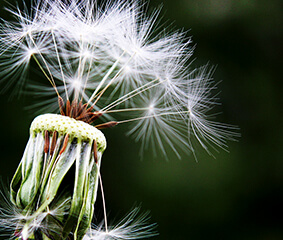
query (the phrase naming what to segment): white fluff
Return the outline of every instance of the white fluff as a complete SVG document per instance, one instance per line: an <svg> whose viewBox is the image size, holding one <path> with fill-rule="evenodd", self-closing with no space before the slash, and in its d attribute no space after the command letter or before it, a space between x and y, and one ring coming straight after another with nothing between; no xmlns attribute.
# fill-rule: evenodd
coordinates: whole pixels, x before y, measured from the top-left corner
<svg viewBox="0 0 283 240"><path fill-rule="evenodd" d="M226 149L226 139L233 140L237 135L232 126L215 122L208 119L211 110L216 103L216 99L210 95L210 91L215 89L213 82L206 67L198 69L189 69L188 67L193 48L189 46L191 39L185 40L185 33L179 32L168 33L166 29L162 29L156 24L159 10L148 16L143 13L144 7L133 1L107 1L103 6L97 6L96 1L80 1L72 0L68 6L60 1L48 0L44 1L36 0L30 12L17 9L12 12L17 21L11 23L3 20L1 26L0 53L2 57L2 76L10 80L13 75L18 85L22 87L24 76L31 60L35 59L53 87L65 99L82 98L86 103L95 104L95 110L102 110L120 123L133 122L128 134L133 134L137 140L141 140L143 148L150 145L156 152L159 148L166 155L168 149L173 150L179 158L179 149L194 151L190 138L193 134L205 150L210 153L210 145ZM50 100L40 102L36 104L54 108L55 98L55 90L50 94L50 86L44 86L33 83L31 87Z"/></svg>
<svg viewBox="0 0 283 240"><path fill-rule="evenodd" d="M191 138L194 137L209 154L215 146L226 149L226 140L233 140L237 135L233 126L216 122L210 118L212 109L217 103L217 98L210 93L216 88L207 66L197 69L190 69L190 59L193 49L190 45L191 40L186 38L186 33L181 31L169 32L156 24L159 10L154 11L149 17L144 14L145 7L133 1L108 1L99 7L95 0L70 0L68 5L56 0L35 0L30 11L17 9L10 10L14 17L15 21L11 22L3 20L0 26L0 37L1 77L7 81L7 87L15 83L18 89L22 88L31 61L36 64L48 80L44 86L41 82L29 83L29 87L36 91L38 96L46 97L44 101L39 101L36 105L42 109L48 108L54 110L57 103L57 94L65 100L81 100L94 106L95 110L101 111L107 119L116 119L119 124L130 123L129 135L133 135L138 140L142 142L142 148L152 148L154 152L160 151L166 156L170 149L180 158L180 151L195 153ZM136 216L136 209L119 224L112 228L105 229L102 225L89 231L83 240L102 239L139 239L151 236L152 225L144 226L145 216L133 221ZM25 216L16 215L18 211L14 210L13 218L1 219L0 223L10 228L15 228L13 221ZM2 215L6 214L2 208Z"/></svg>

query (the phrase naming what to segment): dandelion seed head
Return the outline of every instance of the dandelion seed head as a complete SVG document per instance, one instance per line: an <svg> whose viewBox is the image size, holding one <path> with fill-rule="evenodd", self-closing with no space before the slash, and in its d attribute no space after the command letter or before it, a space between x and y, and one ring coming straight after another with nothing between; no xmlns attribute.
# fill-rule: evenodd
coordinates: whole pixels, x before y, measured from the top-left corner
<svg viewBox="0 0 283 240"><path fill-rule="evenodd" d="M73 80L71 80L71 84L73 88L77 90L81 89L82 85L81 87L81 82L77 79Z"/></svg>
<svg viewBox="0 0 283 240"><path fill-rule="evenodd" d="M154 113L154 103L150 103L149 107L148 108L149 113L152 113L150 114Z"/></svg>
<svg viewBox="0 0 283 240"><path fill-rule="evenodd" d="M25 27L22 32L21 37L23 38L31 34L32 33L32 29L31 26L29 27Z"/></svg>
<svg viewBox="0 0 283 240"><path fill-rule="evenodd" d="M149 217L149 213L147 212L139 215L140 208L136 207L131 211L118 223L112 226L110 226L106 231L105 226L103 221L98 225L93 225L91 229L87 233L83 240L105 240L122 239L126 240L133 239L142 239L152 237L158 235L155 230L157 224L148 224Z"/></svg>
<svg viewBox="0 0 283 240"><path fill-rule="evenodd" d="M182 31L171 32L158 25L159 8L149 14L144 13L146 6L133 0L107 1L101 6L97 1L83 0L58 1L52 0L35 0L30 10L17 8L9 11L14 17L13 23L3 20L0 24L0 57L2 81L9 79L7 88L15 82L20 89L27 85L39 97L45 99L36 103L37 108L62 114L45 114L37 117L31 127L31 136L39 136L34 143L36 149L40 146L44 149L44 158L51 158L50 133L56 147L52 151L59 152L58 163L68 146L68 159L82 155L87 156L86 174L96 171L96 180L92 180L94 195L86 198L95 201L98 179L100 183L103 201L104 197L101 176L99 170L101 155L107 145L104 135L98 130L128 123L129 129L128 134L141 143L141 156L146 149L151 149L156 156L162 154L166 159L171 151L180 159L183 153L191 152L195 155L193 138L212 156L211 150L227 149L227 141L235 139L238 135L235 127L215 121L213 107L218 104L218 96L212 92L217 88L212 78L213 70L206 66L193 70L190 62L194 47L191 47L191 39L186 37L186 33ZM55 234L63 230L61 221L69 219L71 199L68 195L66 200L37 212L21 210L12 196L14 202L7 210L0 208L0 224L14 232L15 228L23 240L29 239L37 231ZM87 230L93 215L86 216L88 222L85 226L83 240L142 239L155 236L155 224L147 224L148 214L137 216L138 208L131 211L122 221L115 225L108 225L104 202L104 222ZM35 64L46 80L46 85L40 81L31 82L27 77L28 67ZM80 141L93 139L85 145L89 150L76 155L68 138L77 139L76 147L83 145ZM32 143L27 144L27 155L35 152ZM29 206L30 196L23 195L23 203ZM43 192L34 194L40 197L50 195ZM62 135L56 140L54 131ZM69 228L72 233L77 236L77 230ZM85 166L76 160L76 166ZM32 164L36 166L36 158Z"/></svg>
<svg viewBox="0 0 283 240"><path fill-rule="evenodd" d="M193 135L206 151L210 152L209 148L216 146L222 148L226 148L226 141L237 137L232 126L218 123L211 119L213 106L218 104L218 98L210 93L216 88L211 76L213 71L206 66L195 70L190 66L191 58L194 49L191 38L187 38L187 33L182 31L170 31L158 25L159 8L155 10L150 14L143 13L147 6L131 1L107 1L104 5L100 5L95 1L80 1L72 0L67 3L51 0L43 2L38 0L34 2L31 11L16 9L11 11L16 20L13 24L3 20L0 29L1 42L0 52L5 68L3 72L7 78L13 76L25 76L31 61L35 61L54 90L53 96L60 96L64 102L77 102L81 101L96 111L102 112L106 120L110 117L120 124L132 122L129 132L135 139L142 142L142 148L152 148L157 152L159 148L163 154L167 154L167 149L171 149L179 156L177 148L183 149L187 152L193 150L190 139ZM35 82L29 85L34 89L39 89L44 97L48 96L51 100L39 102L37 105L49 103L51 108L58 99L51 99L50 87L40 86ZM21 86L20 81L14 80ZM170 147L164 147L167 143Z"/></svg>
<svg viewBox="0 0 283 240"><path fill-rule="evenodd" d="M92 52L87 49L83 49L82 51L81 49L80 56L81 57L88 59L92 58L93 54L92 56Z"/></svg>
<svg viewBox="0 0 283 240"><path fill-rule="evenodd" d="M126 74L129 73L133 72L132 71L131 67L127 65L126 67L125 65L124 71Z"/></svg>
<svg viewBox="0 0 283 240"><path fill-rule="evenodd" d="M32 49L28 49L27 52L27 56L28 58L32 57L36 52L37 54L37 50L34 48L30 48Z"/></svg>
<svg viewBox="0 0 283 240"><path fill-rule="evenodd" d="M122 221L115 225L108 225L107 220L101 176L99 170L101 156L106 147L106 141L102 132L98 130L128 123L129 129L128 134L141 143L141 156L146 149L151 149L155 155L163 154L166 159L172 151L179 159L185 151L195 154L193 138L210 154L220 148L227 149L227 141L239 137L234 126L217 122L213 110L214 106L218 104L218 95L213 93L217 87L212 78L213 69L206 66L195 69L191 68L191 58L194 49L186 32L178 31L171 32L157 23L161 8L155 10L150 14L145 14L146 6L133 0L107 1L100 6L97 1L83 0L58 1L54 0L34 0L30 10L17 8L9 11L14 17L13 23L1 19L0 28L0 44L1 82L6 81L7 88L16 83L19 90L26 86L35 95L40 98L35 105L43 111L60 112L60 114L46 114L38 116L31 125L31 135L22 162L22 174L35 174L35 178L46 174L37 173L37 169L53 163L61 170L66 170L74 164L76 168L76 178L74 182L83 184L81 193L86 194L92 191L91 196L79 196L86 201L79 209L86 209L86 213L76 212L73 216L73 202L80 193L75 186L73 197L67 196L65 200L49 206L49 196L56 196L42 190L33 179L11 184L11 189L19 187L16 199L13 191L10 196L13 203L6 209L0 207L0 226L16 232L24 240L28 239L38 231L44 234L56 234L72 232L75 238L86 240L135 239L142 239L155 236L155 224L147 224L148 214L137 216L138 208L130 212ZM92 210L96 195L98 181L100 182L104 208L104 222L87 230L92 219ZM27 79L29 66L35 66L40 70L45 82ZM39 179L40 184L48 184L48 190L53 190L49 185L62 175L54 173L57 167L52 167L48 173L52 176L52 180ZM29 204L35 198L27 193L21 195L22 189L30 188L29 182L35 183L33 195L39 198L37 203ZM77 220L77 228L83 226L83 230L72 227L68 221L73 218ZM31 158L34 169L25 173ZM42 156L31 157L37 153L38 147ZM44 158L44 164L38 164L40 157ZM23 210L18 202L27 205ZM38 204L38 209L34 211L34 204ZM63 227L65 220L69 229ZM81 151L82 146L86 147L86 151ZM18 176L12 181L20 181ZM43 209L39 204L47 204ZM88 230L84 237L76 234L83 234ZM81 180L85 175L88 180ZM51 155L58 154L58 158Z"/></svg>
<svg viewBox="0 0 283 240"><path fill-rule="evenodd" d="M50 213L54 218L59 219L63 217L69 213L66 211L66 207L70 202L70 198L67 198L59 204L51 207L42 212L35 215L30 211L25 212L10 201L9 197L5 195L11 195L6 191L0 191L1 198L0 207L0 229L10 234L11 239L18 238L19 237L23 239L29 239L32 234L37 230L42 231L50 230L51 231L58 231L58 226L54 224L46 222L46 218Z"/></svg>

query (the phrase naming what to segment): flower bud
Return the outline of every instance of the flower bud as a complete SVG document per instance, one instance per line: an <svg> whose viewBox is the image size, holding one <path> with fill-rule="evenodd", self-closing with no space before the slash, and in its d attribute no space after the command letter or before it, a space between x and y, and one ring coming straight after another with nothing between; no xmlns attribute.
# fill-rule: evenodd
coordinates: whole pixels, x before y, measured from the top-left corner
<svg viewBox="0 0 283 240"><path fill-rule="evenodd" d="M30 127L30 137L18 168L12 180L10 188L12 203L21 211L21 215L24 216L18 224L17 235L24 239L32 238L39 239L65 239L68 237L76 239L82 239L91 223L98 185L99 171L102 154L106 147L106 140L102 132L87 123L65 116L53 114L44 114L35 118Z"/></svg>

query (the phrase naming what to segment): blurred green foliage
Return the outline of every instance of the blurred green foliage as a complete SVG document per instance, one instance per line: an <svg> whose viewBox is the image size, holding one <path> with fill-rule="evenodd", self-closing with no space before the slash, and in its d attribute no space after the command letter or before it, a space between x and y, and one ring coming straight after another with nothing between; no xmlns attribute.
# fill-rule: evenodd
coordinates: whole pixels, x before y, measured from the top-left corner
<svg viewBox="0 0 283 240"><path fill-rule="evenodd" d="M276 240L283 239L283 219L282 215L283 189L283 166L282 151L283 143L282 84L281 61L283 50L283 2L279 0L197 0L169 0L165 1L151 0L149 9L159 6L163 2L161 22L176 29L183 28L197 45L194 56L193 67L206 64L217 65L214 78L217 82L223 80L219 86L223 114L219 116L221 121L240 126L242 136L238 142L229 143L229 153L221 151L214 159L204 153L199 154L198 162L191 156L184 155L181 161L170 155L168 161L160 157L153 157L151 153L145 153L142 161L139 156L139 144L125 136L126 127L106 130L105 133L108 140L108 147L103 157L102 170L106 199L110 217L120 219L133 205L142 203L142 210L151 210L152 221L158 223L159 236L153 239L196 240L210 239L253 240ZM35 99L26 97L9 99L9 94L0 95L1 101L1 150L0 173L5 185L11 178L19 162L29 135L29 125L35 114L24 109ZM0 13L3 18L9 17L2 7L8 3L0 1ZM97 202L97 215L102 217L101 201Z"/></svg>

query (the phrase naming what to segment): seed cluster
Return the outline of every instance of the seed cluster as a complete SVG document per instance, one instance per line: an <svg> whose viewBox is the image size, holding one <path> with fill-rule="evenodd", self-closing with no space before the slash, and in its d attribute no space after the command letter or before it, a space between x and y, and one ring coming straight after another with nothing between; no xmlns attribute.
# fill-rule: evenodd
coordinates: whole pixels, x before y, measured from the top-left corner
<svg viewBox="0 0 283 240"><path fill-rule="evenodd" d="M101 131L94 127L84 122L76 120L67 116L64 116L56 114L45 114L39 116L35 118L31 125L30 132L32 134L46 130L50 132L54 132L55 131L63 135L68 134L72 138L76 138L84 140L92 139L96 141L98 150L102 152L106 149L106 141L105 137Z"/></svg>

